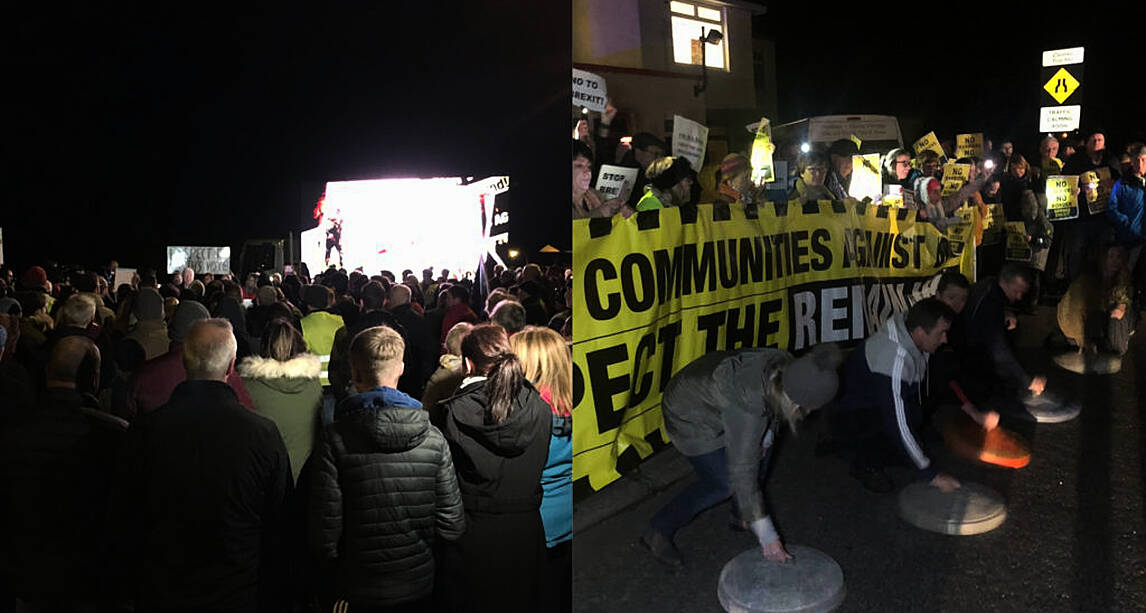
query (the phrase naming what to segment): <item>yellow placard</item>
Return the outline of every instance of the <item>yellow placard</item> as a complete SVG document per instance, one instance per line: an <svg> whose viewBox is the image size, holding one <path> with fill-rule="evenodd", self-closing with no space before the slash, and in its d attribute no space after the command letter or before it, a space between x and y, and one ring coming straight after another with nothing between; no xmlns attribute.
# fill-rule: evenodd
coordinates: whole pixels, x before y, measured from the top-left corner
<svg viewBox="0 0 1146 613"><path fill-rule="evenodd" d="M1032 252L1027 236L1025 224L1021 221L1005 222L1006 234L1007 236L1005 250L1007 260L1023 262L1029 262L1031 258Z"/></svg>
<svg viewBox="0 0 1146 613"><path fill-rule="evenodd" d="M1046 187L1047 205L1047 218L1052 221L1076 218L1079 214L1077 194L1079 176L1052 175L1047 177Z"/></svg>
<svg viewBox="0 0 1146 613"><path fill-rule="evenodd" d="M1006 222L1005 215L1001 204L987 204L986 206L988 213L982 220L983 228L982 245L995 245L1001 243L1006 232L1004 225Z"/></svg>
<svg viewBox="0 0 1146 613"><path fill-rule="evenodd" d="M932 224L915 221L915 211L863 204L850 199L844 202L737 204L664 209L623 216L573 221L575 330L573 342L574 378L574 479L585 479L594 490L604 486L668 441L660 411L661 394L671 375L701 355L715 350L770 346L797 352L821 341L853 346L880 327L887 318L933 292L940 270L955 267L972 277L974 249L964 249L957 256L948 234L939 233ZM969 229L956 238L964 245L969 239Z"/></svg>
<svg viewBox="0 0 1146 613"><path fill-rule="evenodd" d="M941 157L945 157L945 154L934 132L933 131L928 133L914 143L913 147L917 156L923 151L928 150L935 151Z"/></svg>
<svg viewBox="0 0 1146 613"><path fill-rule="evenodd" d="M1088 209L1093 214L1104 212L1108 207L1110 197L1112 193L1114 182L1109 168L1105 167L1100 167L1094 171L1098 177L1097 198L1093 203L1088 203Z"/></svg>
<svg viewBox="0 0 1146 613"><path fill-rule="evenodd" d="M957 134L956 137L955 155L956 159L968 157L977 157L982 156L984 149L984 138L983 133L973 133L971 134Z"/></svg>
<svg viewBox="0 0 1146 613"><path fill-rule="evenodd" d="M762 118L757 129L750 155L750 164L752 168L751 179L754 184L760 186L766 183L775 181L773 158L773 154L775 147L771 140L771 134L770 121L766 118Z"/></svg>
<svg viewBox="0 0 1146 613"><path fill-rule="evenodd" d="M850 140L856 144L857 150L862 150L862 141L859 137L852 133L849 137Z"/></svg>
<svg viewBox="0 0 1146 613"><path fill-rule="evenodd" d="M948 162L942 166L942 196L946 197L956 193L969 181L971 166L968 164L957 164L952 162Z"/></svg>

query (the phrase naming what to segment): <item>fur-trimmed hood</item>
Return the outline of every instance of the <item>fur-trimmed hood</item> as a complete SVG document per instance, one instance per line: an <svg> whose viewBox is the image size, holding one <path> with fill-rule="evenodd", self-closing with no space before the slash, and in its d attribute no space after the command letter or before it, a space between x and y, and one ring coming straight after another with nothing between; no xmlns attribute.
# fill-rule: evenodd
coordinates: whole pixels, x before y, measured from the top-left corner
<svg viewBox="0 0 1146 613"><path fill-rule="evenodd" d="M321 372L321 364L319 359L316 355L308 354L301 354L283 363L274 359L255 356L250 356L244 359L237 367L238 372L242 378L274 379L279 378L289 378L318 379Z"/></svg>

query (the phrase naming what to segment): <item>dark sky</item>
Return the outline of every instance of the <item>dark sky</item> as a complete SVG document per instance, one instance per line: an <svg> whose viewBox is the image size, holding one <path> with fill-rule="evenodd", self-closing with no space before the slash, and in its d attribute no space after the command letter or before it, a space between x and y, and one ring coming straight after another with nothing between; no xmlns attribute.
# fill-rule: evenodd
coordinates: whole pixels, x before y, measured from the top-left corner
<svg viewBox="0 0 1146 613"><path fill-rule="evenodd" d="M1080 46L1086 47L1081 103L1083 128L1092 124L1107 129L1112 147L1145 136L1142 112L1145 89L1137 48L1143 32L1144 9L1113 8L1116 4L993 2L831 3L769 2L767 13L754 20L755 34L776 40L781 122L819 114L868 113L899 115L906 139L922 135L910 133L912 124L937 132L940 138L953 138L954 133L986 131L997 143L1004 138L1020 139L1020 151L1030 156L1037 143L1041 51Z"/></svg>
<svg viewBox="0 0 1146 613"><path fill-rule="evenodd" d="M165 244L236 244L246 238L278 237L299 228L304 214L330 179L511 174L514 234L526 248L569 243L567 189L552 189L569 183L566 121L570 96L570 11L566 5L501 1L476 3L402 3L400 12L387 2L352 8L279 4L269 12L225 12L197 7L159 13L91 5L31 7L9 18L5 46L5 202L2 222L7 260L22 265L51 256L69 262L100 263L113 256L125 264L162 263Z"/></svg>

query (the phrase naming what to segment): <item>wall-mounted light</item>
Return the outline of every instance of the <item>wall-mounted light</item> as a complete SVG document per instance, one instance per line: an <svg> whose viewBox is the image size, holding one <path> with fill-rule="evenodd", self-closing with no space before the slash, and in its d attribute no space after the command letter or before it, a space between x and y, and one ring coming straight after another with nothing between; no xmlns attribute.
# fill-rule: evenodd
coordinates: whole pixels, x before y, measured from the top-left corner
<svg viewBox="0 0 1146 613"><path fill-rule="evenodd" d="M698 40L701 44L701 58L702 76L701 81L698 85L694 86L694 97L698 97L700 93L706 91L707 81L706 48L708 44L717 45L723 40L723 35L719 30L713 29L705 30L702 26L701 35Z"/></svg>

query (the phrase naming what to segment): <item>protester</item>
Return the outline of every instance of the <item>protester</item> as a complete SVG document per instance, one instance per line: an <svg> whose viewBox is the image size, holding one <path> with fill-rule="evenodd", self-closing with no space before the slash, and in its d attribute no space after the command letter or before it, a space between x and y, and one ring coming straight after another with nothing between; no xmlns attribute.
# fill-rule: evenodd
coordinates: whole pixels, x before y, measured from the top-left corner
<svg viewBox="0 0 1146 613"><path fill-rule="evenodd" d="M582 142L578 140L573 140L573 219L579 219L593 217L609 217L621 211L622 207L626 204L625 200L619 197L606 200L590 185L593 174L593 152Z"/></svg>
<svg viewBox="0 0 1146 613"><path fill-rule="evenodd" d="M125 585L116 580L119 560L111 555L111 494L115 487L115 462L122 450L128 423L101 411L97 399L78 390L99 385L91 379L100 368L86 369L89 380L80 382L84 364L100 362L100 354L94 342L83 336L69 336L56 343L46 364L46 386L34 413L0 434L0 525L5 555L0 556L0 573L20 598L36 611L107 611L125 598ZM3 389L6 401L13 398Z"/></svg>
<svg viewBox="0 0 1146 613"><path fill-rule="evenodd" d="M648 166L646 173L650 182L636 207L637 211L655 210L664 208L681 206L689 203L694 180L691 166L688 160L682 157L664 157L654 161Z"/></svg>
<svg viewBox="0 0 1146 613"><path fill-rule="evenodd" d="M724 157L718 170L717 201L731 203L752 204L763 201L762 192L752 181L752 168L748 157L738 153L730 153Z"/></svg>
<svg viewBox="0 0 1146 613"><path fill-rule="evenodd" d="M354 337L349 350L355 394L340 403L335 422L324 429L315 452L315 481L309 505L311 545L324 563L332 566L336 597L349 603L349 611L374 610L430 611L436 569L434 542L457 540L465 530L466 520L449 446L439 430L431 425L419 402L395 389L403 367L403 340L397 332L383 325L366 329Z"/></svg>
<svg viewBox="0 0 1146 613"><path fill-rule="evenodd" d="M1098 245L1103 242L1110 227L1107 217L1100 214L1092 214L1089 206L1079 206L1078 218L1058 223L1062 233L1061 257L1064 261L1068 283L1076 279L1087 266L1087 255ZM1118 161L1105 149L1105 134L1099 130L1092 130L1087 134L1084 149L1075 153L1067 155L1062 168L1062 174L1081 176L1088 172L1100 172L1104 169L1109 173L1112 181L1119 179Z"/></svg>
<svg viewBox="0 0 1146 613"><path fill-rule="evenodd" d="M789 200L812 201L833 199L833 195L823 184L828 172L828 157L822 153L815 151L811 151L800 155L797 161L798 176L792 189L789 193Z"/></svg>
<svg viewBox="0 0 1146 613"><path fill-rule="evenodd" d="M304 288L304 297L307 313L300 322L302 332L309 352L318 356L322 365L320 381L324 387L331 385L328 372L332 348L337 332L344 327L343 318L328 311L334 303L334 293L330 288L319 285L309 285Z"/></svg>
<svg viewBox="0 0 1146 613"><path fill-rule="evenodd" d="M785 351L774 349L744 349L728 352L711 352L693 361L675 374L666 386L662 402L665 426L675 446L691 463L699 479L663 507L651 520L640 541L658 561L675 568L683 567L683 559L672 540L676 533L702 511L733 496L733 526L751 530L769 561L790 560L771 518L764 508L760 482L765 477L773 443L784 423L795 432L796 423L809 412L825 405L836 395L839 351L832 343L817 346L796 361Z"/></svg>
<svg viewBox="0 0 1146 613"><path fill-rule="evenodd" d="M1105 247L1097 261L1097 265L1074 281L1057 306L1057 318L1060 331L1082 352L1101 352L1121 356L1127 352L1130 339L1137 324L1137 313L1126 250L1122 245L1112 244Z"/></svg>
<svg viewBox="0 0 1146 613"><path fill-rule="evenodd" d="M137 419L130 432L127 474L130 500L123 510L131 530L134 568L129 574L136 590L136 611L284 611L287 582L284 554L286 542L284 507L292 488L290 461L281 436L273 422L244 408L225 380L234 369L237 343L227 320L208 319L194 322L184 342L183 357L187 380L179 384L166 405Z"/></svg>
<svg viewBox="0 0 1146 613"><path fill-rule="evenodd" d="M841 139L833 142L829 148L830 168L824 184L832 195L834 200L845 200L849 195L850 184L853 168L853 156L860 153L854 141L847 139Z"/></svg>
<svg viewBox="0 0 1146 613"><path fill-rule="evenodd" d="M405 360L407 372L402 373L411 385L403 385L407 381L400 380L398 387L416 396L420 396L428 379L436 368L436 358L440 351L437 341L438 335L436 329L431 335L431 330L423 314L415 311L411 302L412 297L418 295L399 286L392 286L389 291L385 306L395 320L406 332L406 355Z"/></svg>
<svg viewBox="0 0 1146 613"><path fill-rule="evenodd" d="M664 142L654 135L646 132L641 132L633 136L631 148L620 161L619 166L638 169L638 173L627 203L630 208L635 210L639 201L645 193L649 180L646 171L652 162L664 156L666 149Z"/></svg>
<svg viewBox="0 0 1146 613"><path fill-rule="evenodd" d="M407 331L391 314L384 309L388 292L378 282L370 282L361 289L361 297L364 313L356 314L354 323L343 327L337 330L330 352L329 377L332 392L339 403L353 392L350 368L349 347L354 337L363 330L373 327L384 325L399 333L407 345ZM400 382L399 388L405 393L413 393L420 390L422 385L420 369L412 366L411 355L406 355L405 361L409 376L404 369L403 375L407 380ZM403 285L392 285L391 291L406 291L408 296L408 288Z"/></svg>
<svg viewBox="0 0 1146 613"><path fill-rule="evenodd" d="M1139 145L1131 154L1131 174L1120 178L1114 185L1105 217L1114 228L1116 240L1128 250L1129 266L1134 280L1137 293L1141 294L1146 288L1146 282L1142 281L1146 274L1146 267L1140 261L1143 246L1146 242L1146 146Z"/></svg>
<svg viewBox="0 0 1146 613"><path fill-rule="evenodd" d="M938 153L932 150L923 150L918 153L916 159L916 166L919 170L922 177L937 177L940 170L940 157Z"/></svg>
<svg viewBox="0 0 1146 613"><path fill-rule="evenodd" d="M464 362L461 356L461 343L466 334L473 328L472 324L465 322L459 322L448 332L446 342L446 351L439 357L439 365L427 383L422 400L423 406L430 412L432 420L436 423L443 423L438 414L439 409L438 402L453 395L465 377Z"/></svg>
<svg viewBox="0 0 1146 613"><path fill-rule="evenodd" d="M444 297L440 297L439 301L444 307L443 317L440 329L439 343L444 346L446 336L456 323L462 322L473 323L479 322L477 316L468 305L470 296L469 290L460 283L449 287Z"/></svg>
<svg viewBox="0 0 1146 613"><path fill-rule="evenodd" d="M542 476L543 496L541 506L541 514L546 536L549 566L545 605L542 611L571 611L572 605L572 438L572 367L570 351L561 335L547 328L531 326L511 337L510 343L523 365L526 378L532 382L552 411L552 426L548 457Z"/></svg>
<svg viewBox="0 0 1146 613"><path fill-rule="evenodd" d="M510 299L500 301L491 313L489 317L491 322L504 328L511 338L526 327L527 323L526 319L527 315L526 310L519 301Z"/></svg>
<svg viewBox="0 0 1146 613"><path fill-rule="evenodd" d="M322 403L322 389L319 379L321 364L316 356L306 353L305 341L300 333L288 320L275 319L268 324L262 335L262 343L259 354L250 356L238 364L237 370L251 398L255 410L275 423L283 439L289 457L293 481L297 482L301 471L314 446L315 434Z"/></svg>
<svg viewBox="0 0 1146 613"><path fill-rule="evenodd" d="M539 511L543 497L542 474L546 464L552 424L552 410L526 378L519 358L513 353L505 330L489 324L474 327L462 340L462 355L467 375L457 393L445 401L440 427L450 444L466 514L466 532L457 543L458 569L462 573L459 596L467 600L470 611L537 612L545 563L545 532Z"/></svg>
<svg viewBox="0 0 1146 613"><path fill-rule="evenodd" d="M908 151L902 148L894 148L884 158L882 166L884 185L898 185L904 189L911 189L914 184L914 180L920 176L920 172L912 167L912 156Z"/></svg>

